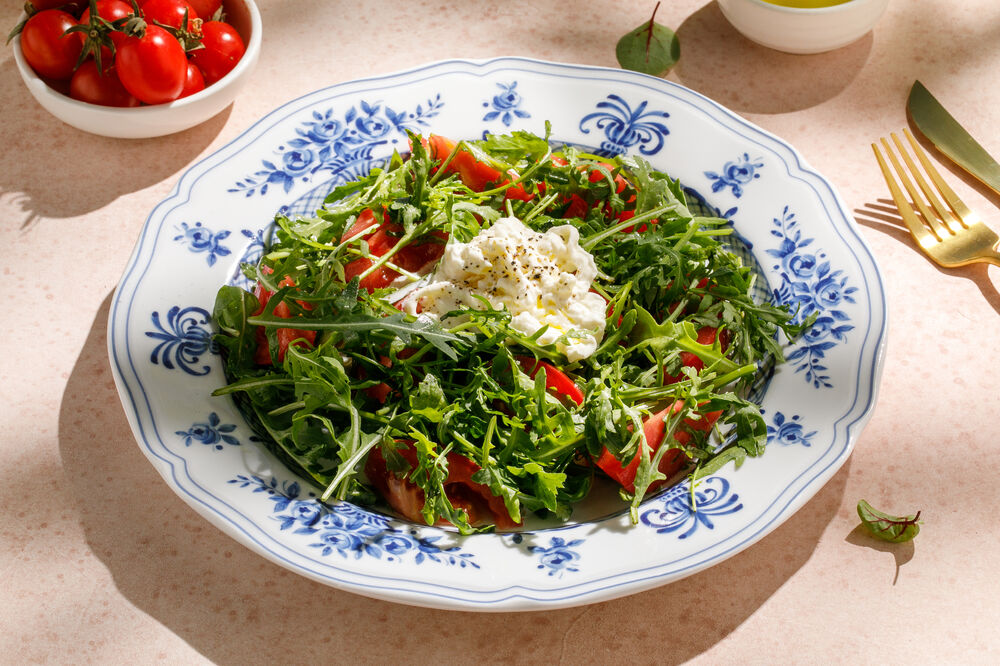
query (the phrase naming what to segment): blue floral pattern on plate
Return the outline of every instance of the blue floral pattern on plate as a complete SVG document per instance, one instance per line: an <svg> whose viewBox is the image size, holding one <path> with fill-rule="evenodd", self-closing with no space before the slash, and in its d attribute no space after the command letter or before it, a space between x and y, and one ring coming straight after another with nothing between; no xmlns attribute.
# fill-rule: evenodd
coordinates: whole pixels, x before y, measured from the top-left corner
<svg viewBox="0 0 1000 666"><path fill-rule="evenodd" d="M272 502L272 519L278 522L280 530L289 530L294 534L309 537L308 547L315 549L324 557L335 554L343 558L359 559L365 557L394 561L411 560L415 565L430 562L454 566L480 568L471 553L463 552L461 547L437 545L443 536L420 536L416 529L400 529L393 526L386 516L368 511L346 502L329 505L321 503L311 491L302 499L302 488L298 482L278 481L274 476L267 481L257 475L238 475L228 482L256 493L266 493Z"/></svg>
<svg viewBox="0 0 1000 666"><path fill-rule="evenodd" d="M206 354L218 354L218 347L212 338L210 327L211 318L207 310L195 306L183 308L174 305L167 311L166 320L162 323L158 310L151 313L151 321L157 330L144 332L146 336L159 341L150 354L150 361L154 364L161 364L168 370L179 368L189 375L199 376L207 375L213 367L207 363L199 368L194 366L200 362L202 356Z"/></svg>
<svg viewBox="0 0 1000 666"><path fill-rule="evenodd" d="M525 548L530 552L538 556L538 569L546 571L548 576L561 577L566 573L575 573L579 571L578 564L582 558L577 548L585 543L585 539L577 539L567 540L558 536L552 536L548 546L529 545Z"/></svg>
<svg viewBox="0 0 1000 666"><path fill-rule="evenodd" d="M579 123L579 130L586 135L591 131L586 125L593 123L595 128L604 132L604 139L600 145L599 153L610 156L624 153L636 146L643 155L654 155L662 149L665 137L669 134L669 128L658 119L670 117L668 112L654 110L646 110L649 102L644 99L634 110L625 99L616 94L609 94L605 100L597 103L596 108L601 110L585 115Z"/></svg>
<svg viewBox="0 0 1000 666"><path fill-rule="evenodd" d="M489 101L483 102L483 107L488 108L493 107L482 117L483 121L489 122L499 118L507 128L511 125L515 118L526 119L531 117L530 113L519 108L523 100L516 89L518 82L514 81L508 84L498 82L497 86L501 92L493 96Z"/></svg>
<svg viewBox="0 0 1000 666"><path fill-rule="evenodd" d="M800 421L800 415L794 415L788 419L782 412L778 411L774 415L771 423L766 426L768 444L776 442L784 446L799 445L810 448L812 438L817 435L817 431L806 432Z"/></svg>
<svg viewBox="0 0 1000 666"><path fill-rule="evenodd" d="M185 446L189 446L193 443L199 443L220 451L225 448L223 444L235 446L240 446L240 440L231 434L238 427L234 424L223 424L216 412L211 412L206 422L194 423L187 431L175 431L177 435L183 438Z"/></svg>
<svg viewBox="0 0 1000 666"><path fill-rule="evenodd" d="M407 129L416 130L440 112L443 103L439 94L422 104L417 104L413 111L397 111L383 103L362 101L356 106L350 106L342 117L331 108L322 111L314 110L296 129L296 135L277 147L274 158L261 160L262 168L238 181L227 191L248 196L267 194L271 185L279 185L287 194L297 182L310 182L318 173L325 172L340 182L345 182L365 175L383 160L372 156L375 149L386 144L395 144L403 138Z"/></svg>
<svg viewBox="0 0 1000 666"><path fill-rule="evenodd" d="M208 265L213 266L219 257L230 255L231 251L222 245L222 241L229 237L231 231L225 230L214 232L203 226L201 221L189 226L187 222L182 222L178 229L180 233L173 239L185 244L192 253L205 253Z"/></svg>
<svg viewBox="0 0 1000 666"><path fill-rule="evenodd" d="M752 161L748 153L743 153L741 157L734 161L726 162L721 172L705 171L704 175L712 181L712 192L718 192L728 187L734 197L738 198L742 196L744 187L755 179L760 178L759 169L763 167L763 162L758 159Z"/></svg>
<svg viewBox="0 0 1000 666"><path fill-rule="evenodd" d="M848 332L855 328L849 322L852 318L844 308L856 303L857 287L849 285L849 279L843 270L836 270L822 250L806 250L814 243L814 238L804 236L799 222L786 205L779 217L773 219L771 235L781 240L779 248L765 250L768 255L778 260L772 267L780 282L774 289L775 301L786 304L798 312L797 319L801 320L812 314L817 314L816 322L806 333L793 351L786 357L788 362L794 364L796 373L804 373L805 380L817 388L833 388L824 361L826 354L840 343L846 342Z"/></svg>

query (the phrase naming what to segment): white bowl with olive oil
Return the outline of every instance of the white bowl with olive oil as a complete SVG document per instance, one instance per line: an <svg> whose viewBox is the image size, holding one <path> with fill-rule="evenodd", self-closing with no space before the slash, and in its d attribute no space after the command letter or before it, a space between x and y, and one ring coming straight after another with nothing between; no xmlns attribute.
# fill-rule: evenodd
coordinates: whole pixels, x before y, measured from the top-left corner
<svg viewBox="0 0 1000 666"><path fill-rule="evenodd" d="M807 54L829 51L851 44L865 35L875 26L888 4L888 0L718 0L720 9L733 26L746 37L764 46L788 53Z"/></svg>

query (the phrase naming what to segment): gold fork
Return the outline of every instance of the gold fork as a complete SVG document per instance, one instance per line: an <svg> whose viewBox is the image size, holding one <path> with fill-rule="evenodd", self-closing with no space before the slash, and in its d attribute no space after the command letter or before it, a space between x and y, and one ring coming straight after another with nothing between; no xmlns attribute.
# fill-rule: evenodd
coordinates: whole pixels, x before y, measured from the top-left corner
<svg viewBox="0 0 1000 666"><path fill-rule="evenodd" d="M903 129L904 133L912 149L939 193L947 202L947 207L942 203L907 152L902 142L895 133L890 135L900 156L916 182L916 187L898 160L886 138L881 138L880 142L909 196L919 211L919 217L910 204L889 168L877 144L872 144L875 155L900 214L920 248L937 263L946 267L956 267L979 262L985 262L1000 266L1000 255L995 248L1000 237L979 219L943 180L909 130ZM926 199L920 196L921 191Z"/></svg>

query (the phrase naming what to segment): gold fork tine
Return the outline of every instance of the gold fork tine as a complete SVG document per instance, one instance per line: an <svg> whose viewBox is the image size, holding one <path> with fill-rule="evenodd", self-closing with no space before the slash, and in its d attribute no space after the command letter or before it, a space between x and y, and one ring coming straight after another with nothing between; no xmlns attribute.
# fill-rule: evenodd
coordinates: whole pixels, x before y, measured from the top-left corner
<svg viewBox="0 0 1000 666"><path fill-rule="evenodd" d="M997 249L1000 239L996 233L980 221L977 215L968 208L944 181L923 150L908 131L904 130L909 143L928 176L952 210L948 211L925 179L896 134L890 135L896 148L895 152L884 136L879 143L871 144L880 168L902 218L919 247L932 259L942 266L952 268L979 262L985 262L1000 266L1000 253ZM919 184L919 191L911 180L910 174ZM896 152L901 156L907 168L897 159ZM931 209L926 205L924 197L930 203Z"/></svg>
<svg viewBox="0 0 1000 666"><path fill-rule="evenodd" d="M968 208L952 189L942 178L940 174L930 161L926 153L908 130L904 128L904 132L918 159L937 188L961 222L967 226L979 221L978 216Z"/></svg>
<svg viewBox="0 0 1000 666"><path fill-rule="evenodd" d="M941 236L941 232L956 234L962 230L961 222L957 219L954 213L940 199L924 178L904 147L902 142L896 134L892 132L891 137L899 153L926 199L938 214L938 218L943 222L947 230L938 227L934 227L942 239L948 236ZM911 145L916 144L909 135L908 130L904 129L905 133L911 141ZM926 169L929 165L929 161L920 160ZM944 185L944 182L938 173L938 180ZM919 160L923 151L916 153ZM935 178L931 174L932 181Z"/></svg>
<svg viewBox="0 0 1000 666"><path fill-rule="evenodd" d="M910 199L917 207L925 224L929 226L934 235L940 240L948 237L950 233L940 222L934 213L925 204L918 190L910 179L909 174L900 163L887 140L883 137L881 142L886 153L896 172L898 178L909 195ZM898 144L898 138L894 133L889 136Z"/></svg>
<svg viewBox="0 0 1000 666"><path fill-rule="evenodd" d="M922 223L900 189L877 144L873 143L871 146L875 154L876 158L890 191L892 197L903 219L911 234L920 246L926 250L938 241ZM888 155L892 158L892 154L884 138L882 142Z"/></svg>

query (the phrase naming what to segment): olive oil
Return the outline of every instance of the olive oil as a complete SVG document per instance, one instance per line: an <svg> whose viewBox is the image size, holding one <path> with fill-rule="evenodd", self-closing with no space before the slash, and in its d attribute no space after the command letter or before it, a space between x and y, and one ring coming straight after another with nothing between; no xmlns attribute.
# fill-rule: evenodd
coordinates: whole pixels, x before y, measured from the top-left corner
<svg viewBox="0 0 1000 666"><path fill-rule="evenodd" d="M795 8L806 8L810 9L830 7L850 2L852 0L761 0L764 2L780 6Z"/></svg>

